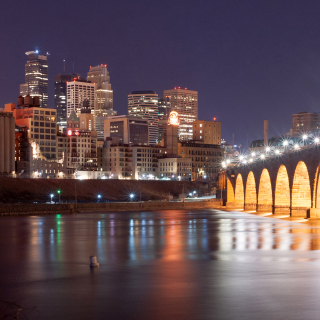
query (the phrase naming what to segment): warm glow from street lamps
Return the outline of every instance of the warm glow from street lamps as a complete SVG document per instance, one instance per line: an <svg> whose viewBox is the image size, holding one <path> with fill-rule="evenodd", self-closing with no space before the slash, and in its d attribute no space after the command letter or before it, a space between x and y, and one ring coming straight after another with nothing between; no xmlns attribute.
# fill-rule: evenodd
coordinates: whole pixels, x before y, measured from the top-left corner
<svg viewBox="0 0 320 320"><path fill-rule="evenodd" d="M262 159L266 158L265 157L264 153L263 155L262 153L260 157L262 158L260 159Z"/></svg>
<svg viewBox="0 0 320 320"><path fill-rule="evenodd" d="M297 145L296 143L294 146L295 149L298 149L299 147L298 143Z"/></svg>
<svg viewBox="0 0 320 320"><path fill-rule="evenodd" d="M266 152L270 152L270 150L271 150L269 146L267 147L266 148Z"/></svg>
<svg viewBox="0 0 320 320"><path fill-rule="evenodd" d="M284 140L283 142L283 146L288 146L289 143L288 140Z"/></svg>
<svg viewBox="0 0 320 320"><path fill-rule="evenodd" d="M305 140L309 137L308 136L307 134L303 134L302 139Z"/></svg>
<svg viewBox="0 0 320 320"><path fill-rule="evenodd" d="M315 143L319 143L320 140L317 136L314 140Z"/></svg>

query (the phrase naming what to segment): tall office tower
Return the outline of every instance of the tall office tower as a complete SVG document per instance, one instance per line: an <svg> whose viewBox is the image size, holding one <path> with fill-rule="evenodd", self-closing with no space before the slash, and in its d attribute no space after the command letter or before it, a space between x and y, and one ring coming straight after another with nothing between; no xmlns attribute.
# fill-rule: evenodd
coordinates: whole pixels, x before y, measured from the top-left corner
<svg viewBox="0 0 320 320"><path fill-rule="evenodd" d="M198 120L198 92L185 89L181 89L179 86L171 90L165 90L163 95L169 99L171 111L178 111L180 123L179 128L179 139L182 141L192 140L193 136L193 121Z"/></svg>
<svg viewBox="0 0 320 320"><path fill-rule="evenodd" d="M167 126L167 122L170 112L170 103L168 98L159 98L158 105L158 142L160 143L164 135L164 132L166 132Z"/></svg>
<svg viewBox="0 0 320 320"><path fill-rule="evenodd" d="M87 75L87 80L96 85L95 102L94 110L95 122L95 129L97 133L98 140L104 140L104 121L107 116L116 116L117 112L113 110L113 91L111 88L110 78L109 73L107 69L107 65L102 64L99 66L91 67Z"/></svg>
<svg viewBox="0 0 320 320"><path fill-rule="evenodd" d="M75 79L80 79L80 76L77 74L60 74L55 76L55 83L54 87L55 91L54 95L55 103L55 107L57 111L57 124L61 127L66 128L67 126L67 82L69 82Z"/></svg>
<svg viewBox="0 0 320 320"><path fill-rule="evenodd" d="M95 103L95 109L94 113L96 117L98 115L105 116L110 115L108 111L113 109L113 90L111 90L111 86L109 73L107 69L107 65L100 65L102 66L91 67L87 75L87 81L89 81L96 84Z"/></svg>
<svg viewBox="0 0 320 320"><path fill-rule="evenodd" d="M40 107L48 108L48 63L47 59L49 54L43 55L39 55L38 49L35 51L30 51L25 53L28 57L27 63L25 65L25 83L20 85L20 94L24 97L28 94L32 97L38 96L40 101Z"/></svg>
<svg viewBox="0 0 320 320"><path fill-rule="evenodd" d="M138 116L148 120L149 122L149 145L155 145L158 141L158 95L153 91L133 91L128 96L128 114L131 116Z"/></svg>
<svg viewBox="0 0 320 320"><path fill-rule="evenodd" d="M89 108L93 114L94 112L95 90L95 84L84 80L78 79L74 79L70 82L67 82L67 118L69 117L72 111L76 111L75 112L79 118L81 109L85 100L89 100Z"/></svg>

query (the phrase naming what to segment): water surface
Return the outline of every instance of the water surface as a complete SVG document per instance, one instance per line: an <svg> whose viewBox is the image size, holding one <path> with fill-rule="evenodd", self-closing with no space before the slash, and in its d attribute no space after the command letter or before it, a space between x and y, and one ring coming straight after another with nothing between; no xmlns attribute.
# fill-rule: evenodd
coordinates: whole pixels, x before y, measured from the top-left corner
<svg viewBox="0 0 320 320"><path fill-rule="evenodd" d="M49 216L11 217L0 217L0 319L9 314L11 319L19 313L18 319L90 319L235 319L318 319L320 312L320 227L306 224L262 217L241 212L228 212L216 210L173 210L175 211L103 213ZM90 268L90 255L96 255L100 264L99 268Z"/></svg>

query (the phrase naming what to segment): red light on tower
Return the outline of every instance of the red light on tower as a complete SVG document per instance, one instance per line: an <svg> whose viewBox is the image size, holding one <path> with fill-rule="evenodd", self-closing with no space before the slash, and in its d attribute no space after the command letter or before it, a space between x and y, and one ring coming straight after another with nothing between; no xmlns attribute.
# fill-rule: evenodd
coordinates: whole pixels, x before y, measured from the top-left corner
<svg viewBox="0 0 320 320"><path fill-rule="evenodd" d="M69 129L67 132L67 135L70 136L72 135L72 130Z"/></svg>
<svg viewBox="0 0 320 320"><path fill-rule="evenodd" d="M213 120L216 121L216 117L214 117Z"/></svg>

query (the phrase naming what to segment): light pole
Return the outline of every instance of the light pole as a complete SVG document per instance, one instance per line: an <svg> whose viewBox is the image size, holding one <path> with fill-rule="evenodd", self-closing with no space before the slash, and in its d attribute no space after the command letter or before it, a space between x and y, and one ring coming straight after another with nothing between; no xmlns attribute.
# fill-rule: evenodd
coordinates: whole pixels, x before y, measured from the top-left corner
<svg viewBox="0 0 320 320"><path fill-rule="evenodd" d="M132 193L130 195L130 199L132 202L135 195Z"/></svg>
<svg viewBox="0 0 320 320"><path fill-rule="evenodd" d="M59 205L60 203L60 196L61 190L59 189L58 188L57 192L59 196Z"/></svg>
<svg viewBox="0 0 320 320"><path fill-rule="evenodd" d="M98 203L101 198L101 194L98 194L97 197L98 199L97 201Z"/></svg>
<svg viewBox="0 0 320 320"><path fill-rule="evenodd" d="M55 194L50 194L51 202L52 205L52 199L54 195Z"/></svg>

